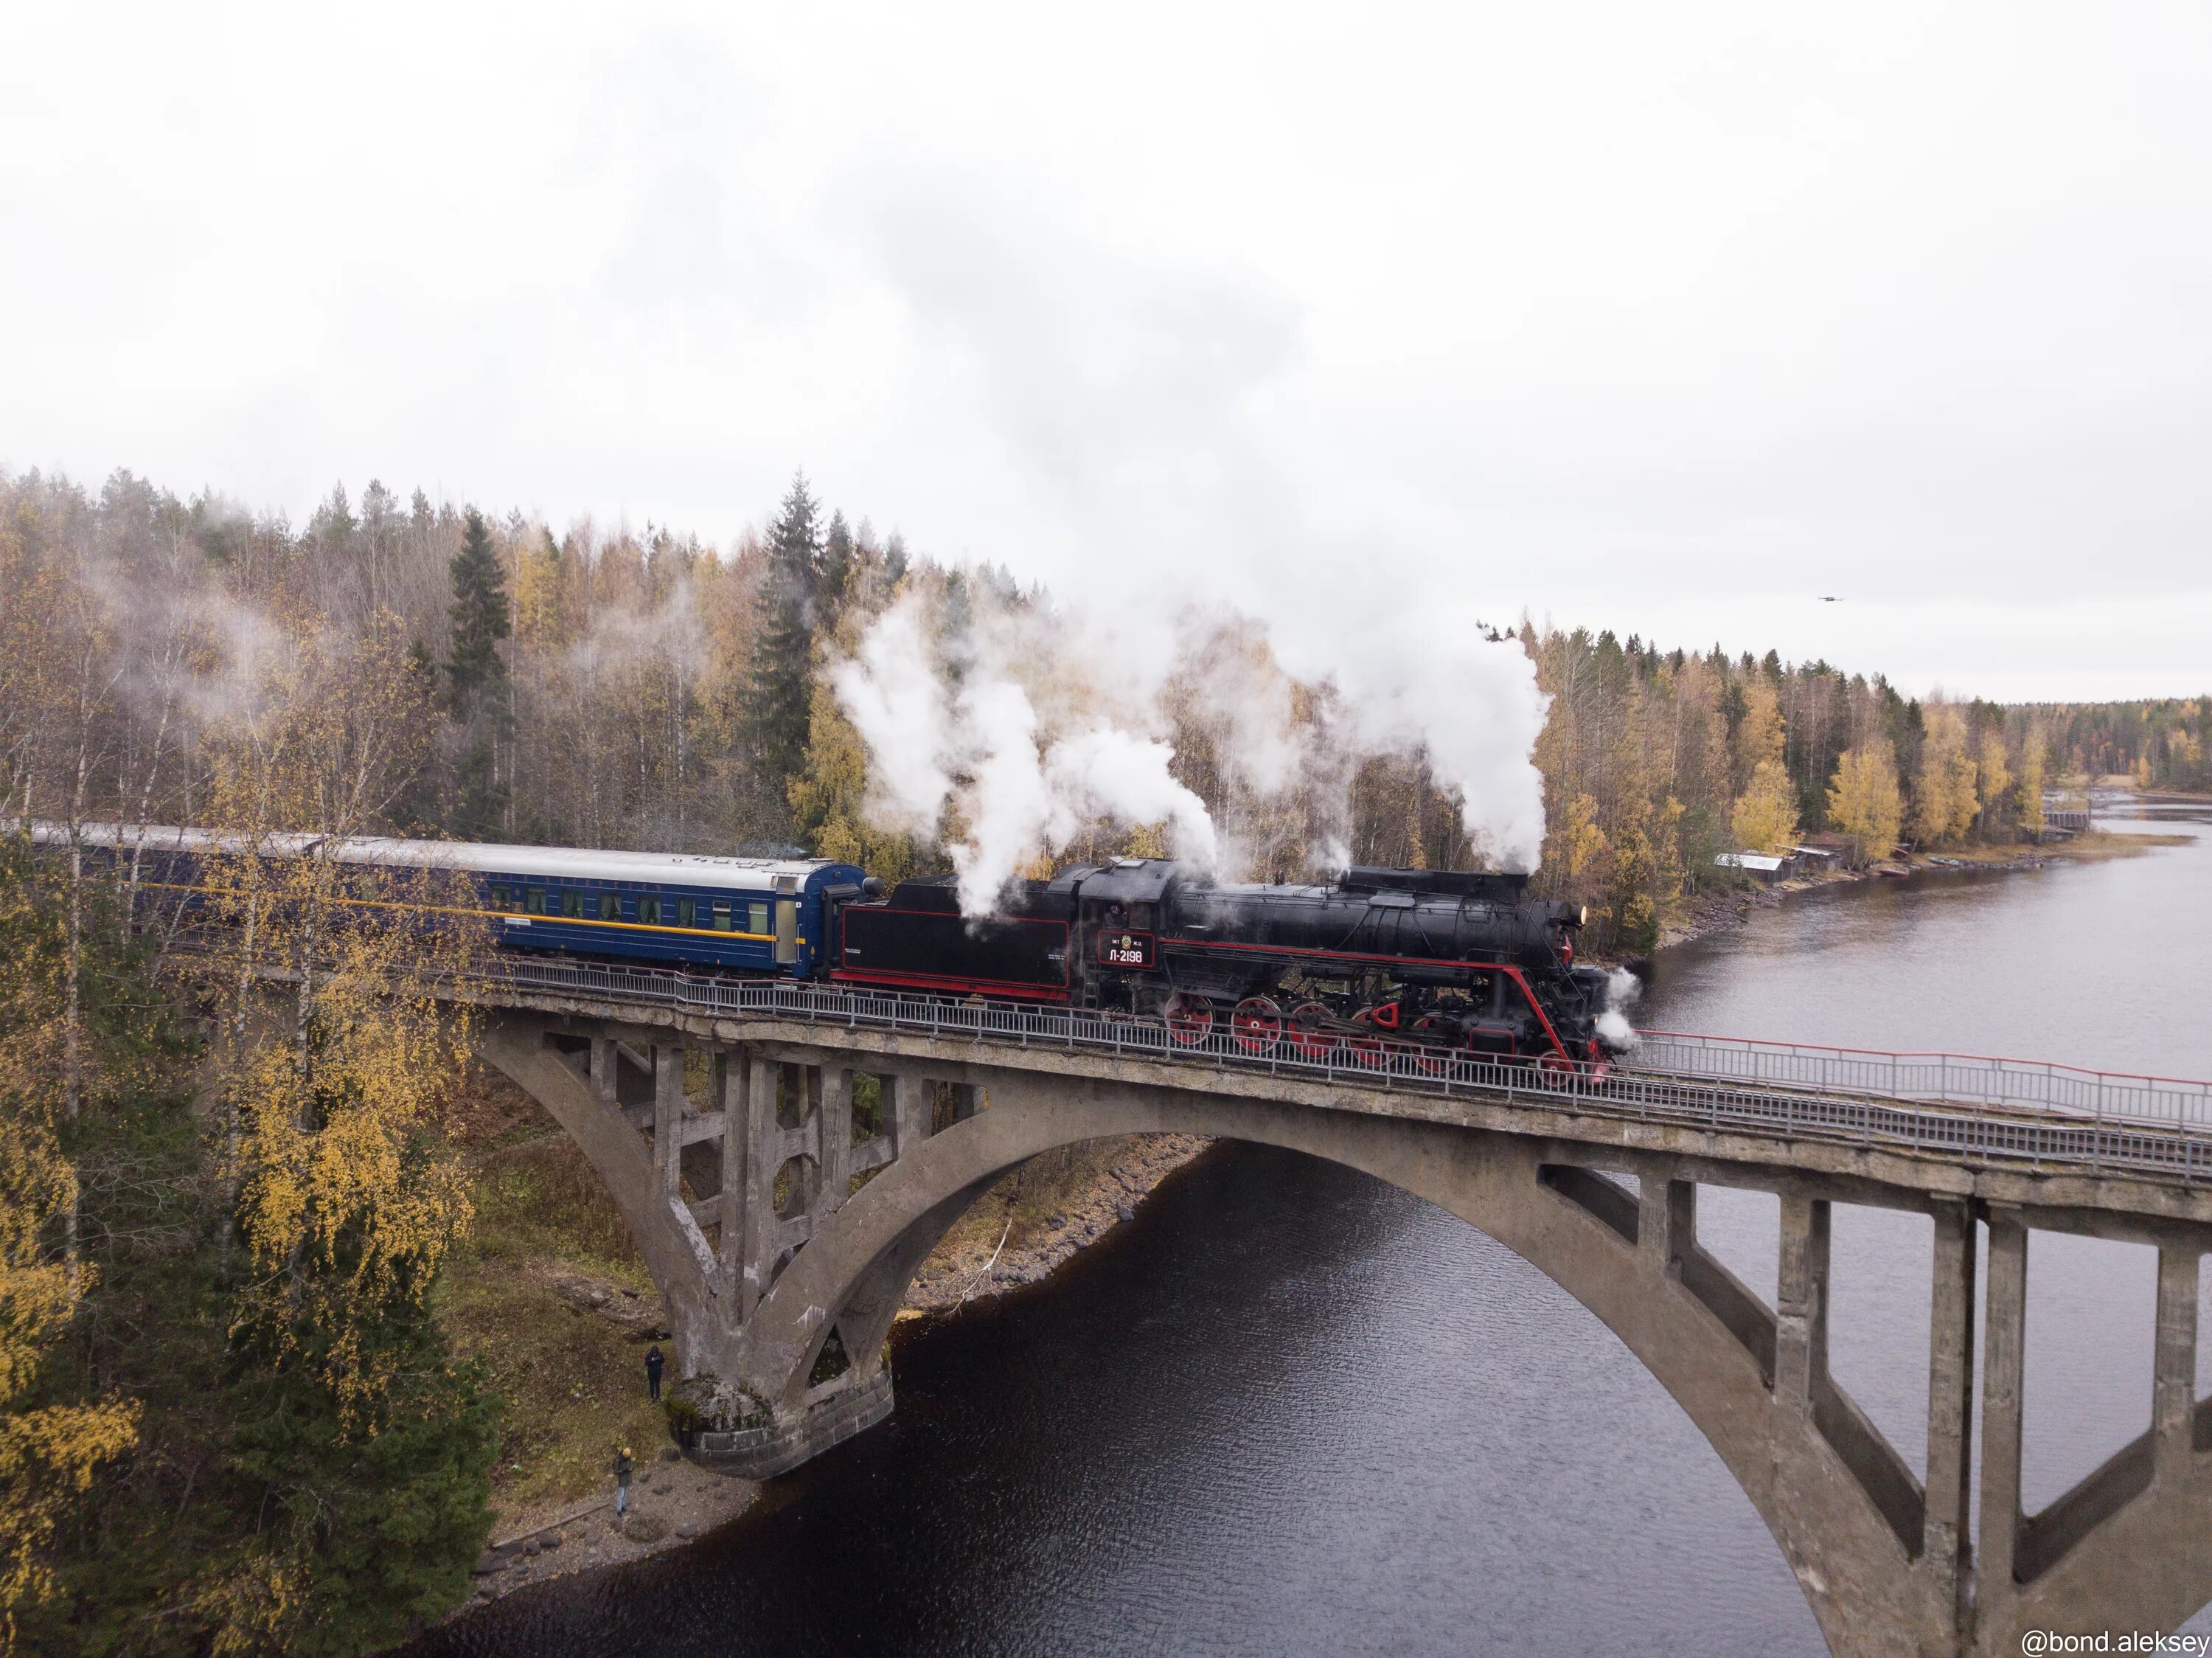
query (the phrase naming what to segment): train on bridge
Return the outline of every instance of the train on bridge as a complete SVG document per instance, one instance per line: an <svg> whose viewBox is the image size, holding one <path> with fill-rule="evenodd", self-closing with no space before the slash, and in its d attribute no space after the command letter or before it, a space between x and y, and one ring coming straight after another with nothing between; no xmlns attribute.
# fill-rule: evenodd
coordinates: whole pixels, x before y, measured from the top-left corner
<svg viewBox="0 0 2212 1658"><path fill-rule="evenodd" d="M903 881L892 889L854 865L830 860L647 853L376 838L264 837L251 844L228 832L175 826L81 826L78 840L97 857L131 860L142 891L206 909L216 863L246 856L322 860L359 873L360 901L413 910L425 926L482 915L496 948L1073 1009L1164 1023L1175 1041L1194 1047L1224 1035L1248 1052L1379 1054L1387 1044L1518 1060L1548 1072L1603 1070L1611 1051L1604 1019L1612 976L1575 959L1583 909L1530 895L1526 875L1351 867L1328 885L1229 884L1173 859L1124 858L1009 887L993 916L963 916L950 878ZM371 892L396 871L444 875L442 891ZM32 836L46 847L67 843L61 826L36 824Z"/></svg>

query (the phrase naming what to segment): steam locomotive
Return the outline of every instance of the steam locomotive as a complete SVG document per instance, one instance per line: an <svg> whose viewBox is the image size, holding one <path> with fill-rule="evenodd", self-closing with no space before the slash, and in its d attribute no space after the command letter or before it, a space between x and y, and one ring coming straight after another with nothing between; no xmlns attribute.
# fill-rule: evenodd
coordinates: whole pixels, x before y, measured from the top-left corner
<svg viewBox="0 0 2212 1658"><path fill-rule="evenodd" d="M891 890L854 865L823 860L659 854L367 838L286 836L258 844L263 854L320 858L369 869L441 869L464 881L501 950L628 960L1078 1009L1111 1018L1164 1021L1175 1042L1194 1047L1218 1036L1252 1053L1378 1055L1388 1040L1569 1070L1603 1065L1607 973L1574 960L1583 910L1530 897L1525 875L1353 867L1327 886L1223 885L1174 860L1125 858L1013 886L992 917L963 917L950 879L908 880ZM208 861L245 850L232 836L197 828L82 825L79 844L137 865L142 889L197 904ZM52 847L68 838L59 826L33 825L33 841ZM453 924L450 903L421 921Z"/></svg>
<svg viewBox="0 0 2212 1658"><path fill-rule="evenodd" d="M1571 1070L1605 1061L1596 1021L1606 1005L1607 973L1573 960L1584 910L1528 896L1525 875L1352 867L1329 886L1217 885L1173 860L1124 859L1016 886L990 918L963 918L950 880L903 881L884 899L843 907L832 980L1073 1007L1114 1015L1163 1019L1177 1042L1194 1046L1220 1034L1249 1052L1375 1053L1387 1039Z"/></svg>

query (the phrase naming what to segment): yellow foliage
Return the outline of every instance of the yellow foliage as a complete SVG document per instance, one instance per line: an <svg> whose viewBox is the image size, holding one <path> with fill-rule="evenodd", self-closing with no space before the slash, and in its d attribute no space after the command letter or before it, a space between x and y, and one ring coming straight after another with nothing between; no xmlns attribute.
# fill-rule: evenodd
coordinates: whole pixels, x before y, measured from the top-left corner
<svg viewBox="0 0 2212 1658"><path fill-rule="evenodd" d="M1902 826L1902 803L1893 752L1886 740L1848 750L1839 759L1827 795L1827 817L1838 832L1852 838L1855 861L1863 864L1871 857L1887 856L1893 850Z"/></svg>
<svg viewBox="0 0 2212 1658"><path fill-rule="evenodd" d="M1925 732L1911 821L1914 836L1924 844L1939 845L1954 842L1967 835L1980 809L1975 762L1967 747L1964 721L1958 710L1946 704L1930 704L1927 710Z"/></svg>
<svg viewBox="0 0 2212 1658"><path fill-rule="evenodd" d="M540 532L517 555L514 602L515 637L519 645L557 647L568 643L574 633L568 560L546 533Z"/></svg>
<svg viewBox="0 0 2212 1658"><path fill-rule="evenodd" d="M210 1649L216 1658L252 1658L283 1650L286 1635L307 1601L307 1587L298 1563L262 1550L244 1551L224 1570L204 1580L192 1600L194 1612L213 1631Z"/></svg>
<svg viewBox="0 0 2212 1658"><path fill-rule="evenodd" d="M1565 874L1570 879L1594 872L1608 850L1606 834L1597 823L1597 801L1590 795L1579 793L1569 802L1566 821L1560 832L1560 853Z"/></svg>
<svg viewBox="0 0 2212 1658"><path fill-rule="evenodd" d="M275 1025L247 1016L228 1070L223 1104L236 1125L237 1221L258 1276L244 1294L237 1326L283 1362L311 1368L331 1391L347 1430L372 1432L396 1362L375 1340L378 1326L401 1307L419 1308L441 1260L472 1219L463 1170L436 1133L444 1110L471 1063L471 1016L465 1008L441 1006L408 968L445 964L474 948L474 936L428 938L363 899L441 902L443 879L293 860L240 884L260 900L259 948L297 978L286 1018Z"/></svg>
<svg viewBox="0 0 2212 1658"><path fill-rule="evenodd" d="M2045 827L2043 795L2046 783L2047 742L2041 727L2031 724L2024 737L2015 820L2018 828L2031 836L2039 835Z"/></svg>
<svg viewBox="0 0 2212 1658"><path fill-rule="evenodd" d="M1755 768L1749 788L1735 805L1732 819L1733 832L1741 847L1763 851L1782 851L1796 844L1799 836L1795 789L1779 758L1761 759Z"/></svg>
<svg viewBox="0 0 2212 1658"><path fill-rule="evenodd" d="M1737 731L1736 746L1741 775L1754 780L1760 766L1771 763L1779 767L1784 759L1785 730L1777 689L1764 673L1746 674L1743 685L1745 713ZM1747 792L1756 786L1755 781L1747 784Z"/></svg>
<svg viewBox="0 0 2212 1658"><path fill-rule="evenodd" d="M54 1234L63 1217L74 1212L79 1187L75 1171L63 1155L55 1128L65 1045L60 966L52 952L23 947L0 961L0 1653L15 1650L16 1612L52 1593L52 1580L43 1557L47 1544L73 1502L88 1490L94 1472L136 1442L139 1410L135 1403L115 1399L29 1405L27 1399L48 1350L64 1333L94 1280L89 1266L54 1257ZM9 883L5 890L6 921L21 924L31 901L27 884Z"/></svg>
<svg viewBox="0 0 2212 1658"><path fill-rule="evenodd" d="M868 783L866 747L828 686L818 676L811 694L808 745L803 768L788 786L789 799L799 831L816 856L852 863L894 885L913 869L919 860L916 848L908 836L874 827L866 812Z"/></svg>
<svg viewBox="0 0 2212 1658"><path fill-rule="evenodd" d="M1982 809L1993 819L2005 795L2015 781L2008 767L2002 737L1994 730L1984 735L1979 771L1979 789Z"/></svg>

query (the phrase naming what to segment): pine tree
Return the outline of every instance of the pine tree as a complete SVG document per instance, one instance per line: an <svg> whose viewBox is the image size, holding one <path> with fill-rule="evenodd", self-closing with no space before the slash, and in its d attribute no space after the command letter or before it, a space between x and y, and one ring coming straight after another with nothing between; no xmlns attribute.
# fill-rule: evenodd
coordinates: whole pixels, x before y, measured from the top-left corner
<svg viewBox="0 0 2212 1658"><path fill-rule="evenodd" d="M805 764L812 698L814 615L822 575L823 537L818 524L819 509L801 474L796 475L769 534L762 623L753 647L750 722L763 792L772 800L786 801L790 783Z"/></svg>

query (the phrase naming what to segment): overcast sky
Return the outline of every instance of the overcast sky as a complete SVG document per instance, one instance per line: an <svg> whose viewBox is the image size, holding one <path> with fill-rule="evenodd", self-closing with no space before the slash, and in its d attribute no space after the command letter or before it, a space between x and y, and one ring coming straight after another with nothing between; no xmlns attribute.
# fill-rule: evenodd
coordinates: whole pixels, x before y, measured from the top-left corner
<svg viewBox="0 0 2212 1658"><path fill-rule="evenodd" d="M2212 7L1932 5L1010 8L356 8L14 7L0 58L0 466L59 468L93 484L115 466L303 515L341 479L571 518L665 521L720 542L767 517L795 467L830 501L939 557L990 559L1073 595L1225 593L1316 648L1335 626L1462 627L1520 614L1888 672L1902 686L2013 698L2197 693L2212 682Z"/></svg>

